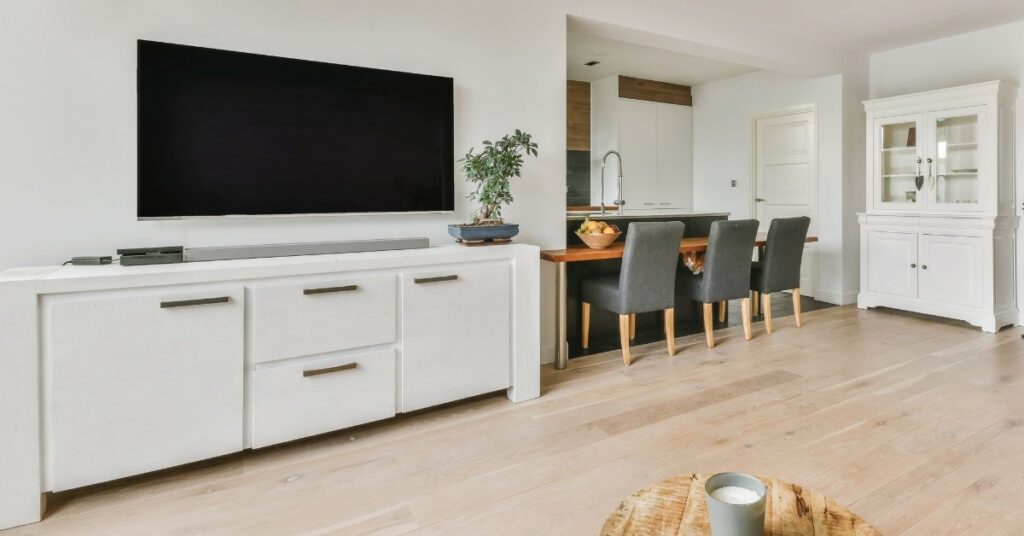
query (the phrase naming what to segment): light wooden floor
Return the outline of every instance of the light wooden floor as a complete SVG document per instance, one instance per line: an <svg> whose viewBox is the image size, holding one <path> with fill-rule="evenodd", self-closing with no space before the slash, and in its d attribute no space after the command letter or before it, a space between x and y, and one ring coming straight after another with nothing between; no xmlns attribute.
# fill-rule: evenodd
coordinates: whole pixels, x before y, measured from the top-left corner
<svg viewBox="0 0 1024 536"><path fill-rule="evenodd" d="M768 337L757 323L753 341L744 341L739 327L718 331L718 347L707 350L701 334L679 338L677 355L669 359L661 342L635 349L633 367L622 367L619 351L571 361L569 371L544 370L542 398L517 405L495 396L227 459L207 466L176 470L52 498L50 512L45 522L1 533L5 536L36 534L346 534L594 535L622 497L657 480L682 473L736 470L768 475L808 486L845 504L885 534L1024 534L1024 344L1017 328L992 335L962 325L890 312L841 307L806 314L804 328L795 328L792 318L776 319L776 333Z"/></svg>

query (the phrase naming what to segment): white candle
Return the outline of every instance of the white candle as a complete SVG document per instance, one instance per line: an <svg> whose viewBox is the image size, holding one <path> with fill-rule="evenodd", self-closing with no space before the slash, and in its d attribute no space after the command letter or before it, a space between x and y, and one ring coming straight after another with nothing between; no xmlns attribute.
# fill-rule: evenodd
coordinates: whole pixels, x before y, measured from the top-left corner
<svg viewBox="0 0 1024 536"><path fill-rule="evenodd" d="M717 500L724 503L735 504L749 504L757 502L760 498L758 494L754 491L740 486L723 486L712 491L710 495Z"/></svg>

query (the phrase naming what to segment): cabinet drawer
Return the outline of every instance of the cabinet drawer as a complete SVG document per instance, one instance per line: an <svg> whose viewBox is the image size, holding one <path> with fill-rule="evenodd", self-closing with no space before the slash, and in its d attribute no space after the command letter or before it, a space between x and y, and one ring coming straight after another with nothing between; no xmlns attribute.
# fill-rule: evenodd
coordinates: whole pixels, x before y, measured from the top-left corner
<svg viewBox="0 0 1024 536"><path fill-rule="evenodd" d="M511 343L511 266L504 264L460 266L447 269L402 274L403 303L402 396L401 410L406 412L509 387Z"/></svg>
<svg viewBox="0 0 1024 536"><path fill-rule="evenodd" d="M205 459L240 450L243 445L243 288L239 287L192 287L81 295L57 296L44 300L46 351L44 355L50 370L48 418L50 424L49 453L52 491L59 491Z"/></svg>
<svg viewBox="0 0 1024 536"><path fill-rule="evenodd" d="M253 356L256 363L317 354L392 342L395 338L396 304L395 275L377 275L313 280L297 283L257 285L253 289Z"/></svg>
<svg viewBox="0 0 1024 536"><path fill-rule="evenodd" d="M254 374L252 420L253 431L252 443L257 448L395 416L395 355L392 349L353 355L329 357L301 363L256 370Z"/></svg>

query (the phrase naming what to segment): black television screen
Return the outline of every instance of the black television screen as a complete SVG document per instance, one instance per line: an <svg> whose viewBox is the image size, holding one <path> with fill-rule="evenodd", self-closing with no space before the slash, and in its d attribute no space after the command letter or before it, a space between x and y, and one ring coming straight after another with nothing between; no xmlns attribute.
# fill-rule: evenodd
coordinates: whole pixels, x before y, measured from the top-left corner
<svg viewBox="0 0 1024 536"><path fill-rule="evenodd" d="M138 40L138 179L137 214L140 219L240 215L401 212L436 212L453 210L453 79L447 78Z"/></svg>

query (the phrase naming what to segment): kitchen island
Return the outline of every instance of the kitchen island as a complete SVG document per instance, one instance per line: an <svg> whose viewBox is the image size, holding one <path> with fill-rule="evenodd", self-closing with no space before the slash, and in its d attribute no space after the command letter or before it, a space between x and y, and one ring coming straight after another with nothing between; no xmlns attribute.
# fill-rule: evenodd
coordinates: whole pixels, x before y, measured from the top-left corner
<svg viewBox="0 0 1024 536"><path fill-rule="evenodd" d="M581 311L579 297L582 280L595 275L619 272L621 263L620 258L590 260L586 262L568 262L556 261L542 253L542 260L554 262L556 267L556 366L563 368L569 357L577 357L586 353L581 346ZM685 225L684 238L708 237L712 221L728 219L729 212L698 212L627 210L620 216L615 208L602 215L598 212L568 212L566 218L566 245L570 247L583 244L575 232L587 216L592 220L600 220L619 226L623 234L615 243L624 243L630 222L682 221ZM607 311L594 309L591 315L591 347L618 341L617 316ZM636 327L637 337L662 332L662 312L637 314ZM700 319L698 307L691 300L677 299L675 322L677 326L696 322Z"/></svg>

